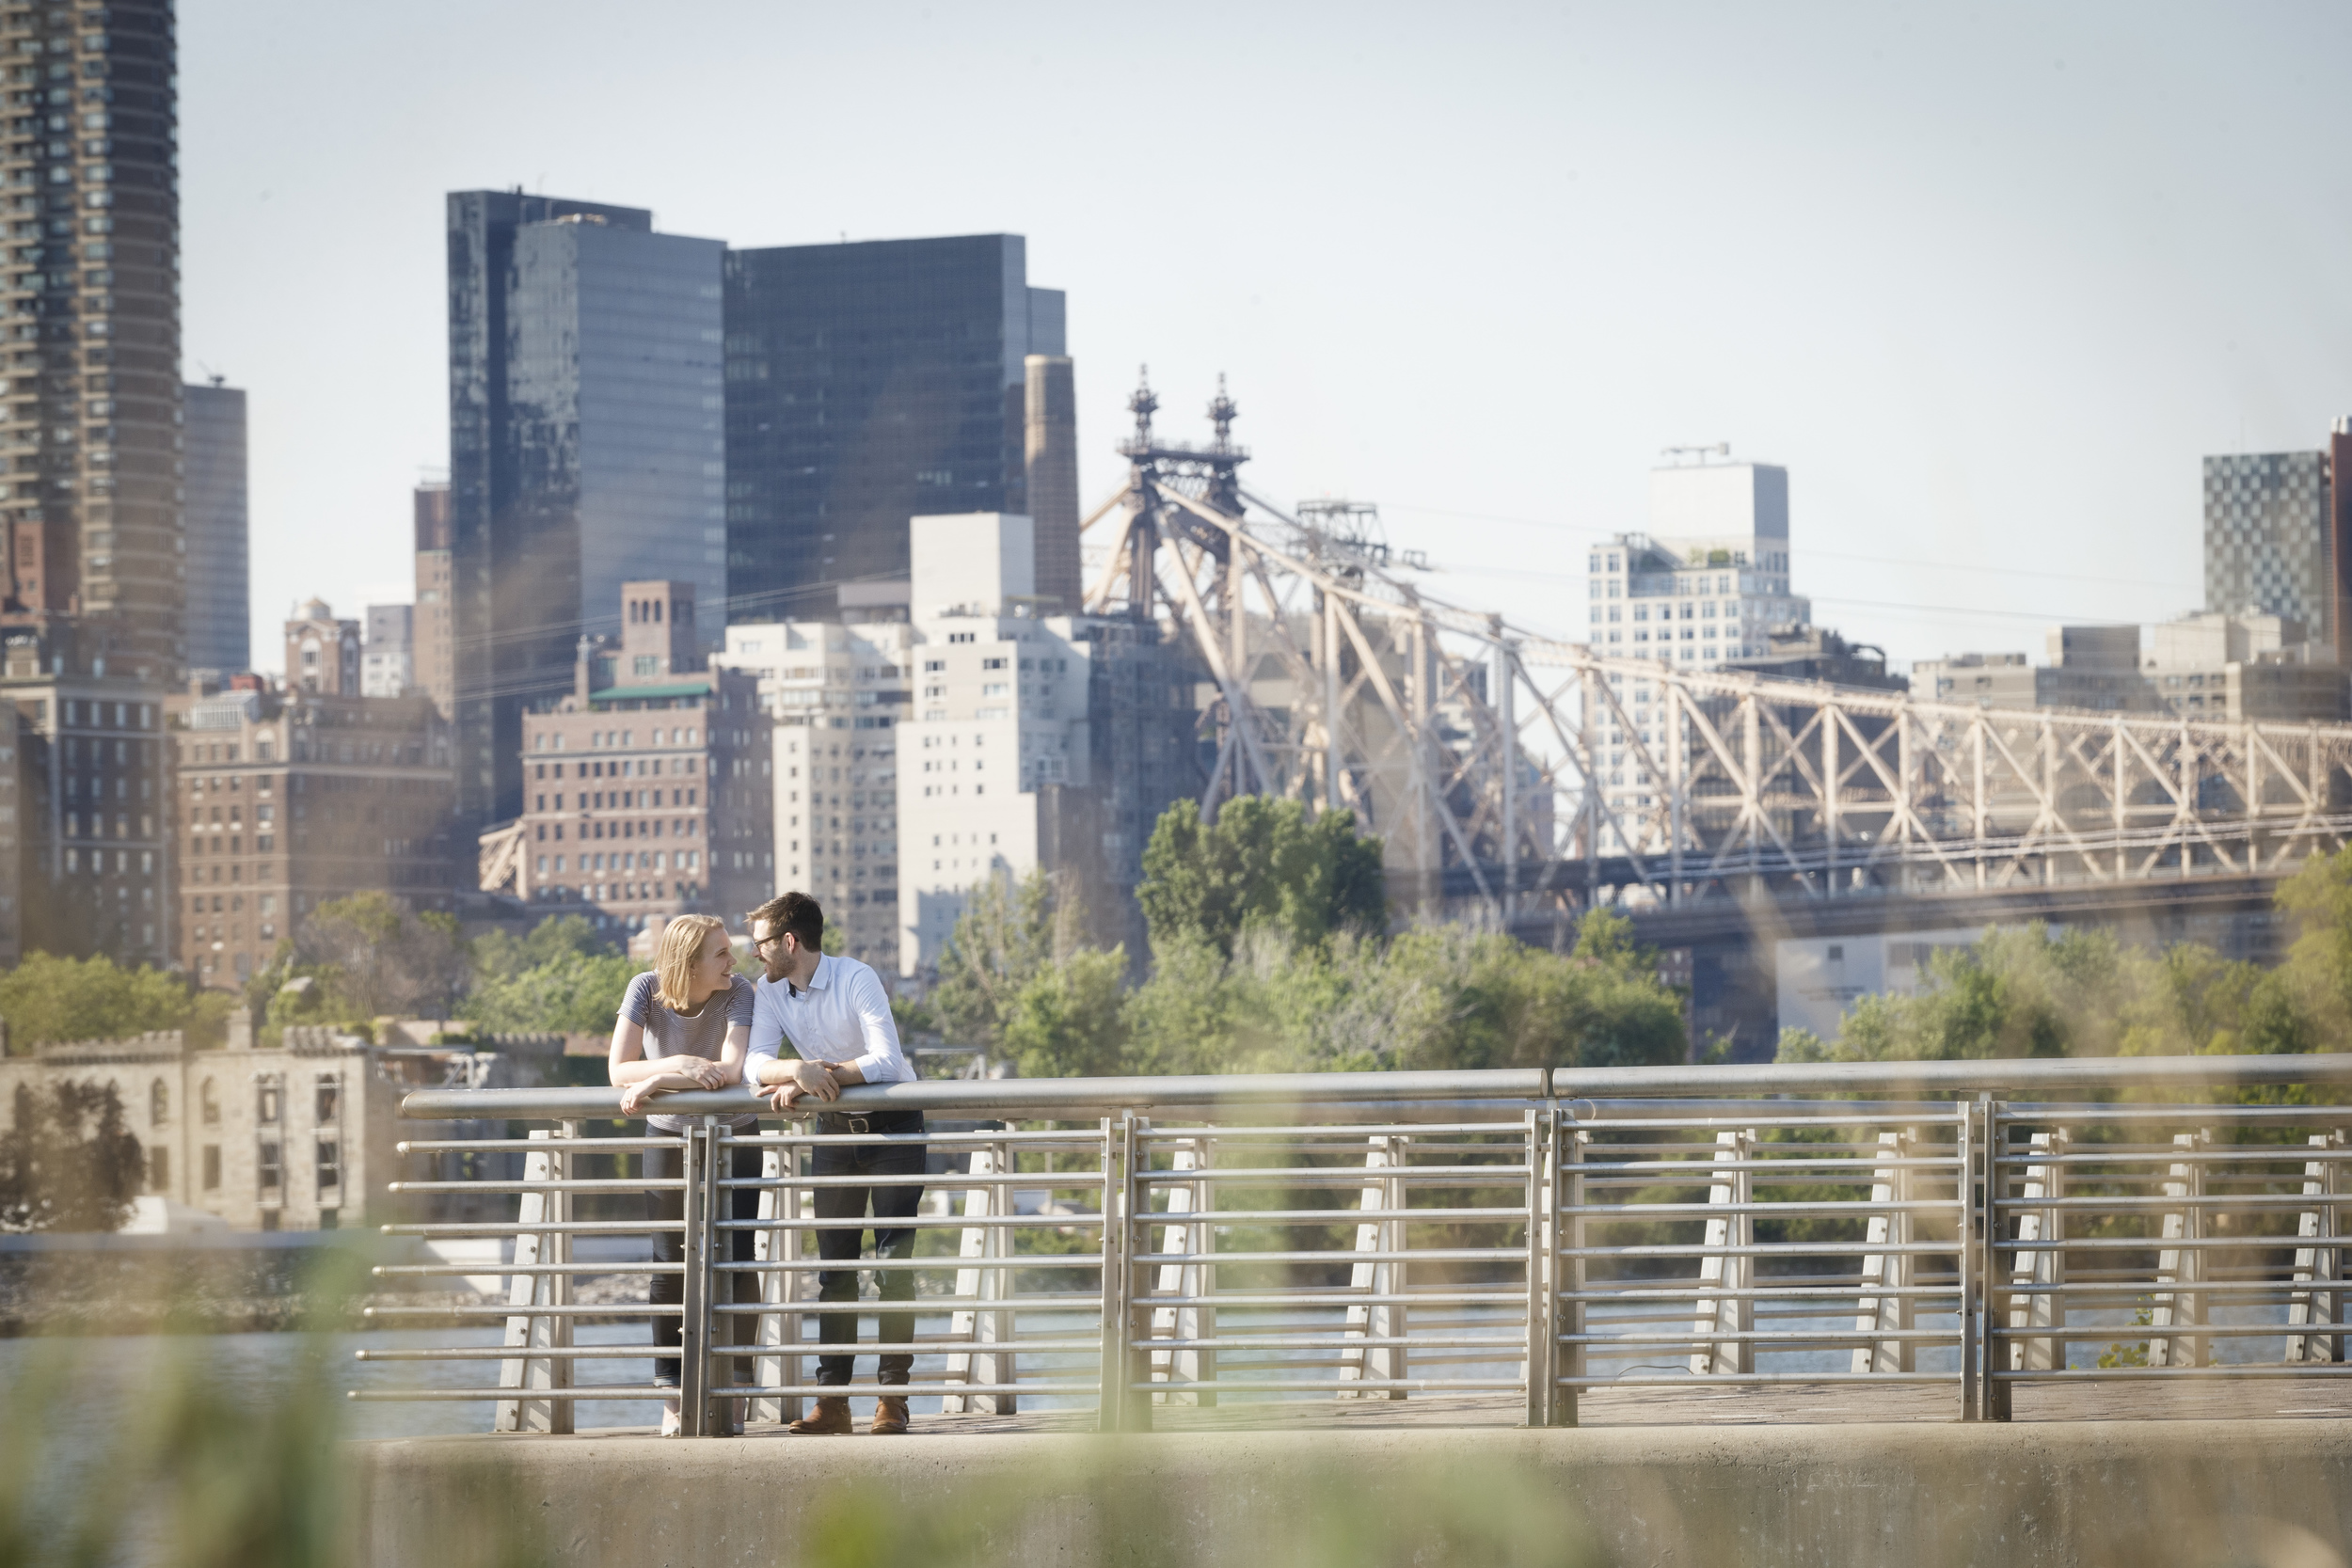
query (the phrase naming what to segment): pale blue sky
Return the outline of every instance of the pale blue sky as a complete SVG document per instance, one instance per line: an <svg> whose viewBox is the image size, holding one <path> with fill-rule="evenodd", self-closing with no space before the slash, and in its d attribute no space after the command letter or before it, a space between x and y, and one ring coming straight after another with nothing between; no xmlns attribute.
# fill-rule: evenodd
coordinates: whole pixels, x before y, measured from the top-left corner
<svg viewBox="0 0 2352 1568"><path fill-rule="evenodd" d="M2032 648L2056 619L2159 619L2201 605L2199 459L2207 452L2311 448L2352 404L2352 223L2341 64L2352 55L2352 10L2341 6L1237 6L636 4L413 0L394 7L183 0L181 17L186 371L218 370L251 397L256 661L271 667L286 606L317 592L345 612L408 594L408 486L446 458L443 194L508 184L654 208L660 228L755 245L1003 230L1026 234L1032 282L1069 290L1089 504L1116 483L1123 399L1147 360L1171 431L1191 432L1221 370L1241 407L1255 487L1278 499L1339 493L1381 503L1391 538L1449 568L1435 591L1562 635L1581 632L1584 545L1643 522L1646 470L1664 445L1728 440L1737 455L1790 467L1796 583L1822 620L1906 659L1973 647Z"/></svg>

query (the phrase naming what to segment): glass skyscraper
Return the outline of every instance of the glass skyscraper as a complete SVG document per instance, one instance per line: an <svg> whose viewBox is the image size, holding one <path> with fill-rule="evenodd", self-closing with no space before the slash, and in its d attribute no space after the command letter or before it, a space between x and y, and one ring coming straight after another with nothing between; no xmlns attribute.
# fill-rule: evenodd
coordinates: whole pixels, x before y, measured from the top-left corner
<svg viewBox="0 0 2352 1568"><path fill-rule="evenodd" d="M654 233L650 212L513 192L454 192L448 200L451 357L451 596L459 814L476 827L520 813L522 712L569 690L579 639L616 628L623 580L658 578L691 580L704 603L726 602L721 242ZM714 647L723 629L715 617L707 632Z"/></svg>
<svg viewBox="0 0 2352 1568"><path fill-rule="evenodd" d="M186 666L230 673L250 669L250 594L247 484L246 393L215 381L208 385L188 384L183 389L185 421Z"/></svg>
<svg viewBox="0 0 2352 1568"><path fill-rule="evenodd" d="M1027 512L1025 415L1027 356L1065 354L1063 292L1028 287L1023 236L989 235L731 250L726 259L727 564L731 622L833 618L843 581L907 579L911 515Z"/></svg>

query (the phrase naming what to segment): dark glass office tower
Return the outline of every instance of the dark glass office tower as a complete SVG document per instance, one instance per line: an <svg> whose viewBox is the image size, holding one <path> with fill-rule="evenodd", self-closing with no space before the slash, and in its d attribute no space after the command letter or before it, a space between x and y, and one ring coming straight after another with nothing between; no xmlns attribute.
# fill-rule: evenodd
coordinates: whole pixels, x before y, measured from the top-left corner
<svg viewBox="0 0 2352 1568"><path fill-rule="evenodd" d="M725 599L721 243L653 232L649 212L516 193L455 192L448 199L451 362L451 604L459 812L475 828L519 814L521 713L569 690L579 639L615 628L622 581L656 578L691 579L707 603Z"/></svg>
<svg viewBox="0 0 2352 1568"><path fill-rule="evenodd" d="M41 637L49 664L164 681L173 679L183 654L175 32L170 0L126 0L102 8L13 0L0 6L0 207L8 244L0 338L0 518L5 518L8 592L0 621Z"/></svg>
<svg viewBox="0 0 2352 1568"><path fill-rule="evenodd" d="M250 669L249 557L247 498L246 393L215 381L184 386L186 590L185 660L187 667L233 673Z"/></svg>
<svg viewBox="0 0 2352 1568"><path fill-rule="evenodd" d="M994 235L732 250L726 260L727 558L730 622L833 617L840 582L908 577L908 519L914 515L1025 511L1025 360L1028 355L1064 352L1064 293L1027 286L1024 238Z"/></svg>

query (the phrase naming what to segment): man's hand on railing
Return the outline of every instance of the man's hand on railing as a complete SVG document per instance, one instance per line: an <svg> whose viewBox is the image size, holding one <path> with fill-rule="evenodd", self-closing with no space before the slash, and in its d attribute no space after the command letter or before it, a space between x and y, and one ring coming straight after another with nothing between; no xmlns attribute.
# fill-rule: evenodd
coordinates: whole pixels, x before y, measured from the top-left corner
<svg viewBox="0 0 2352 1568"><path fill-rule="evenodd" d="M807 1060L776 1064L787 1075L782 1081L761 1086L760 1092L773 1110L787 1111L803 1098L828 1101L837 1098L841 1086L825 1063Z"/></svg>

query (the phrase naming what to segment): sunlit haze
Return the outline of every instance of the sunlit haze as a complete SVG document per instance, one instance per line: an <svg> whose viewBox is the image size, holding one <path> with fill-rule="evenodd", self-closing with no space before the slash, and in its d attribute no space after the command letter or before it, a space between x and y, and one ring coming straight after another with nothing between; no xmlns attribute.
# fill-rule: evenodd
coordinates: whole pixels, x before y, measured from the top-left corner
<svg viewBox="0 0 2352 1568"><path fill-rule="evenodd" d="M1795 584L1822 622L1908 659L1972 648L2033 648L2057 619L2154 621L2201 606L2200 457L2313 447L2352 403L2352 304L2333 291L2352 226L2342 194L2341 62L2352 54L2352 13L2333 6L2047 8L1191 6L1180 13L1073 6L416 3L382 8L189 0L180 11L185 371L250 390L255 665L274 669L288 607L319 593L342 614L410 596L409 487L448 462L444 193L500 185L653 208L661 230L751 245L1009 230L1027 236L1030 282L1068 291L1088 510L1121 479L1122 402L1147 361L1171 433L1195 434L1219 372L1229 375L1260 494L1376 500L1392 542L1430 552L1438 594L1558 635L1581 635L1586 543L1645 523L1645 472L1664 446L1706 442L1789 467Z"/></svg>

